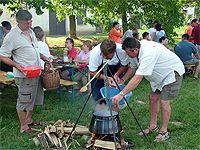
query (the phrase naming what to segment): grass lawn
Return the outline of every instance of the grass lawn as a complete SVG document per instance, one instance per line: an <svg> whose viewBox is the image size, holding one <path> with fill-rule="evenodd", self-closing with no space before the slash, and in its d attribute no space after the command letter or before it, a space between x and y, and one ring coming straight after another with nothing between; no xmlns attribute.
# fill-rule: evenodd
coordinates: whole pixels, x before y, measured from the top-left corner
<svg viewBox="0 0 200 150"><path fill-rule="evenodd" d="M143 150L144 149L156 149L160 150L169 149L177 149L181 150L186 149L200 149L200 101L200 92L199 94L200 87L200 83L192 78L192 76L186 76L183 81L182 88L179 97L172 102L172 113L170 122L169 126L170 134L171 138L163 143L155 143L153 142L155 134L148 136L149 141L147 141L143 138L138 136L139 128L129 110L126 106L120 113L120 119L124 130L123 137L127 140L132 141L135 145L135 149ZM33 135L23 134L19 134L19 123L15 108L17 95L17 90L15 87L7 86L1 90L1 96L0 104L1 108L1 117L0 124L1 122L0 134L1 132L0 139L0 149L5 150L15 149L16 150L39 150L43 147L36 147L32 141ZM54 91L45 91L45 105L37 108L33 118L36 120L51 121L57 121L58 119L67 120L69 119L73 122L75 122L82 108L86 98L82 97L77 97L74 100L67 96L63 99L60 99L59 94ZM131 98L130 103L129 103L139 122L143 129L149 125L149 105L148 94L150 87L148 82L144 80L138 87L134 92L134 94ZM90 122L92 115L92 101L90 101L82 116L80 119L79 124L88 126ZM82 147L70 148L73 149L80 150L85 149ZM147 104L141 104L137 102L139 100L144 102ZM174 122L181 122L182 124L177 126ZM160 127L160 114L159 116L158 124ZM83 144L83 140L79 143Z"/></svg>
<svg viewBox="0 0 200 150"><path fill-rule="evenodd" d="M193 150L200 149L200 85L199 81L194 80L191 75L184 78L182 88L179 96L172 103L172 113L169 126L170 134L170 139L163 143L154 143L155 134L149 136L147 141L143 138L139 137L137 134L140 130L129 110L127 107L120 112L120 118L124 131L123 136L125 140L132 141L135 145L135 149L143 150L146 149L156 149L160 150L169 149L176 149L180 150L193 149ZM1 90L0 101L0 150L41 150L43 147L36 147L33 142L32 139L35 135L21 134L19 131L19 122L15 107L17 95L17 88L10 86L6 86ZM67 120L71 120L71 122L75 122L86 99L86 97L77 97L73 99L69 96L65 96L63 100L56 91L45 91L45 105L37 108L33 118L34 120L53 121L57 121L58 119ZM145 80L134 90L134 94L131 98L130 105L138 120L143 129L149 125L149 106L148 93L150 89L149 83ZM89 126L93 110L92 100L91 99L78 123L87 126ZM51 46L57 45L58 46L64 46L65 38L67 37L46 37ZM106 34L100 34L97 39L96 35L81 36L80 39L92 39L99 41L106 38ZM73 147L70 149L79 150L85 149L81 146L75 148ZM82 41L75 40L76 46L80 46ZM160 115L159 113L158 125L161 126ZM146 104L139 104L137 101L142 101ZM178 33L182 34L182 28ZM83 144L83 140L80 140L80 144ZM181 125L177 125L177 123L181 123Z"/></svg>
<svg viewBox="0 0 200 150"><path fill-rule="evenodd" d="M82 43L82 40L86 40L88 39L93 41L94 46L99 43L103 40L107 38L107 33L100 33L102 34L90 35L80 35L78 38L80 39L76 39L74 40L75 44L75 47L81 47ZM54 48L57 47L64 47L65 45L65 40L67 36L48 36L47 39L48 44L49 42L49 46ZM176 42L180 41L182 34L183 34L186 27L179 27L181 28L176 28L175 30L178 35L178 37L174 37L175 41ZM149 30L145 29L139 29L140 38L141 36L142 38L142 33ZM170 46L174 46L171 42L170 45ZM59 51L61 50L59 49L58 49Z"/></svg>

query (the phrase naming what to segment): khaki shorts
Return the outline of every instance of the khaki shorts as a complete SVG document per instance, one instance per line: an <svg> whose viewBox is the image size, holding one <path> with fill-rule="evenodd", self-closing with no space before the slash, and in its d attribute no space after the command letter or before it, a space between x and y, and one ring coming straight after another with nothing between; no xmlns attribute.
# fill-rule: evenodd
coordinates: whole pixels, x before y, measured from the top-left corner
<svg viewBox="0 0 200 150"><path fill-rule="evenodd" d="M181 86L182 82L182 78L184 77L180 76L176 71L175 74L176 81L167 85L165 85L162 89L162 91L156 90L155 92L151 92L151 94L155 94L160 95L160 99L163 100L171 100L177 97L179 93Z"/></svg>
<svg viewBox="0 0 200 150"><path fill-rule="evenodd" d="M38 78L15 78L15 82L18 88L18 95L16 109L18 110L25 111L29 111L33 110L35 104L36 105L42 105L44 100L44 94L43 89L41 84L41 80L39 76Z"/></svg>
<svg viewBox="0 0 200 150"><path fill-rule="evenodd" d="M192 59L184 62L184 64L189 65L198 65L199 64L199 60L195 58Z"/></svg>

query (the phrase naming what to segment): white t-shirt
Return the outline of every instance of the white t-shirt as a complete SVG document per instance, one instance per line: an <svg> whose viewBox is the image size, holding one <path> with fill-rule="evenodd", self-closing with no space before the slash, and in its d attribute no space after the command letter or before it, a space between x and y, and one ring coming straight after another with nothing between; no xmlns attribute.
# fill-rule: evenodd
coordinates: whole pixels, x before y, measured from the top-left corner
<svg viewBox="0 0 200 150"><path fill-rule="evenodd" d="M89 70L92 72L93 72L97 71L98 67L102 65L102 60L103 62L103 63L107 61L108 60L104 59L102 53L101 55L100 44L99 44L93 48L90 52L89 66ZM122 44L116 43L116 52L113 57L109 62L108 64L111 65L117 65L119 62L119 58L121 63L124 66L128 64L129 62L128 55L124 52L126 51L122 50ZM117 56L116 54L117 52Z"/></svg>
<svg viewBox="0 0 200 150"><path fill-rule="evenodd" d="M161 90L163 86L174 82L175 80L175 75L174 71L178 72L180 74L178 75L183 75L185 71L184 66L182 62L177 55L169 50L163 45L152 41L143 40L140 42L141 46L138 58L139 58L139 66L136 72L136 75L141 75L143 76L150 82L152 90L155 91L156 89Z"/></svg>
<svg viewBox="0 0 200 150"><path fill-rule="evenodd" d="M130 58L129 56L129 66L134 69L137 69L139 65L137 58Z"/></svg>
<svg viewBox="0 0 200 150"><path fill-rule="evenodd" d="M162 36L165 36L165 31L163 30L159 31L156 31L156 42L160 43L159 40Z"/></svg>
<svg viewBox="0 0 200 150"><path fill-rule="evenodd" d="M42 41L38 41L38 51L45 56L49 58L51 57L49 49L46 43ZM44 63L45 63L41 58L40 61L41 59L41 65L43 69L44 67Z"/></svg>
<svg viewBox="0 0 200 150"><path fill-rule="evenodd" d="M131 30L127 30L124 34L122 38L122 42L128 37L133 37L133 31Z"/></svg>
<svg viewBox="0 0 200 150"><path fill-rule="evenodd" d="M149 34L150 39L152 40L152 34L156 32L156 29L152 27L153 28L150 28L148 32Z"/></svg>

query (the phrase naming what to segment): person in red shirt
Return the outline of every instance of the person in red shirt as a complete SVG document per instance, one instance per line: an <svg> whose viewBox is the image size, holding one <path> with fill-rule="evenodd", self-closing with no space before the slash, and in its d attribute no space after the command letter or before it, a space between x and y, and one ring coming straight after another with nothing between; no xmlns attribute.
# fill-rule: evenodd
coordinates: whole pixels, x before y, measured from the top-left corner
<svg viewBox="0 0 200 150"><path fill-rule="evenodd" d="M117 43L121 43L121 36L124 34L121 32L121 28L119 23L118 22L114 22L112 28L109 33L108 36L108 38L116 42Z"/></svg>
<svg viewBox="0 0 200 150"><path fill-rule="evenodd" d="M74 45L74 40L70 38L66 38L65 46L66 48L67 49L63 50L67 52L67 58L69 63L73 62L75 58L77 53L75 48ZM64 67L60 69L60 74L61 78L67 80L71 80L71 78L73 71L76 71L72 69L74 68L66 67ZM62 60L65 61L67 60Z"/></svg>
<svg viewBox="0 0 200 150"><path fill-rule="evenodd" d="M198 54L200 54L200 20L199 18L199 22L196 23L192 31L192 37L194 41L194 43L196 46L198 50Z"/></svg>
<svg viewBox="0 0 200 150"><path fill-rule="evenodd" d="M191 37L192 35L193 27L197 24L198 20L197 19L193 19L191 22L191 24L189 24L185 31L185 33L189 35ZM190 37L189 42L195 43L193 42L195 41L191 38Z"/></svg>

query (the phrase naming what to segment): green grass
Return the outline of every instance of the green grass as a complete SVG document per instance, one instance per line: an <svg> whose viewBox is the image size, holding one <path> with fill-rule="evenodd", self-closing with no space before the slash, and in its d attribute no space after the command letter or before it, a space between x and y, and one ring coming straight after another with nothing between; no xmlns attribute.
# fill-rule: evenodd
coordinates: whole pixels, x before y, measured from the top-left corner
<svg viewBox="0 0 200 150"><path fill-rule="evenodd" d="M174 121L178 121L183 123L182 125L178 126L171 123L169 125L170 134L171 138L163 143L153 143L156 134L148 136L149 142L148 142L143 138L136 135L140 130L129 110L127 107L120 112L120 119L124 130L123 137L127 140L132 141L135 145L135 149L141 150L146 149L159 149L157 150L173 149L184 150L191 149L195 150L200 149L200 141L199 143L200 135L200 101L199 103L200 96L199 92L200 88L200 84L199 81L193 80L192 76L186 76L183 81L183 84L179 95L172 103L172 113L170 122ZM43 147L36 147L32 141L33 135L21 134L19 132L19 123L15 108L17 95L17 89L13 87L7 86L1 90L2 91L0 103L1 109L1 118L0 122L1 124L0 132L1 130L0 141L0 149L5 150L15 149L16 150L21 150L25 149L30 150L39 150ZM66 96L61 100L59 94L54 91L46 91L45 94L45 105L37 108L33 118L36 120L51 121L56 121L59 119L66 120L70 120L73 122L75 122L82 108L86 98L82 97L78 97L73 100L70 96ZM148 93L151 88L149 84L145 79L135 90L133 95L129 103L139 122L143 129L149 125L149 106ZM80 119L79 124L88 126L90 122L92 115L92 101L90 100L87 106ZM141 104L137 103L137 100L142 100L147 104ZM73 148L71 149L83 149L83 147L79 147ZM160 116L159 114L158 124L160 127ZM83 140L80 140L82 145ZM77 137L79 139L81 138Z"/></svg>

